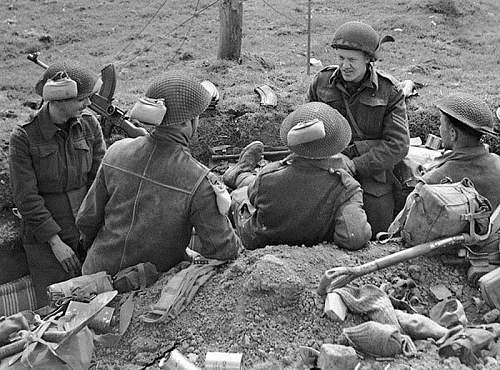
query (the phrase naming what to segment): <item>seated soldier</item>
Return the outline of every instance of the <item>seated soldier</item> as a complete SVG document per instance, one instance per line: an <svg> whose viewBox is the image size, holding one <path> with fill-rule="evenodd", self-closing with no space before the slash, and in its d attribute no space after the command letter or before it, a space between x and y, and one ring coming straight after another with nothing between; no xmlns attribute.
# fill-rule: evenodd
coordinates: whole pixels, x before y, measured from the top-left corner
<svg viewBox="0 0 500 370"><path fill-rule="evenodd" d="M286 117L281 126L280 133L281 139L293 153L283 160L266 165L257 175L252 173L262 155L264 145L260 142L253 142L244 149L237 164L226 171L223 178L226 185L238 189L233 192L233 219L244 246L248 249L253 249L280 244L312 246L323 241L333 242L340 247L353 250L362 248L371 237L371 230L363 206L363 193L359 184L351 175L353 166L350 159L340 153L350 142L351 132L348 122L338 111L321 102L312 102L303 105Z"/></svg>
<svg viewBox="0 0 500 370"><path fill-rule="evenodd" d="M445 151L443 155L437 158L423 177L424 181L429 184L440 183L444 178L449 178L454 182L460 181L465 177L469 178L474 184L477 191L491 202L493 209L500 205L500 192L498 188L500 181L500 156L490 153L487 146L481 143L482 134L498 137L498 133L494 129L493 116L488 107L484 102L474 96L463 94L457 94L444 98L436 104L440 112L440 133Z"/></svg>
<svg viewBox="0 0 500 370"><path fill-rule="evenodd" d="M234 231L226 214L230 202L224 210L215 192L223 186L209 170L191 156L188 145L197 128L199 116L209 105L211 97L201 84L183 75L169 73L153 82L146 92L146 98L165 106L157 118L158 125L152 134L134 139L123 139L113 144L105 154L95 180L81 206L76 221L84 239L84 244L90 247L82 268L83 274L91 274L103 270L112 275L129 266L148 261L154 263L159 271L166 271L187 257L186 248L189 244L194 226L201 243L199 253L206 257L224 260L236 258L241 243Z"/></svg>

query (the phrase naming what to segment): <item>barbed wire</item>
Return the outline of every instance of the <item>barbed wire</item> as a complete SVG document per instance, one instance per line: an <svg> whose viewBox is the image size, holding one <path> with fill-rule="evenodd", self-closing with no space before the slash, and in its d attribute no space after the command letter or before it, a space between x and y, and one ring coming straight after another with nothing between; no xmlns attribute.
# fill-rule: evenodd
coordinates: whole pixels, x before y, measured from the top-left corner
<svg viewBox="0 0 500 370"><path fill-rule="evenodd" d="M304 22L303 20L299 20L282 12L278 10L266 0L262 0L264 4L274 11L275 12L280 15L295 23L299 23L300 24Z"/></svg>
<svg viewBox="0 0 500 370"><path fill-rule="evenodd" d="M133 43L134 43L136 38L144 32L144 31L151 23L163 7L164 7L168 0L164 0L162 4L160 6L155 12L147 21L138 33L136 33L134 37L124 46L116 56L115 59L118 59L123 52Z"/></svg>
<svg viewBox="0 0 500 370"><path fill-rule="evenodd" d="M203 7L199 10L196 9L199 5L199 0L198 0L195 11L193 14L180 23L175 26L171 29L166 32L167 34L171 34L178 29L199 16L199 15L219 2L221 0L216 0ZM128 64L138 57L138 55L136 55L131 58L123 62L121 62L121 64L126 65ZM180 49L182 47L186 39L185 37L181 43ZM179 48L176 50L176 54L180 50ZM192 28L188 31L189 32L190 32ZM142 28L145 29L145 27Z"/></svg>

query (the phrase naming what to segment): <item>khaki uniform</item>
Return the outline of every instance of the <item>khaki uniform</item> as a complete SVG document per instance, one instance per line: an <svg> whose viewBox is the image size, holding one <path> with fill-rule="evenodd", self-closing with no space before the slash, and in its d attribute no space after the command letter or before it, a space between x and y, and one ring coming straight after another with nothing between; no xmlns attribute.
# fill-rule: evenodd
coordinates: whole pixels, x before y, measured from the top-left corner
<svg viewBox="0 0 500 370"><path fill-rule="evenodd" d="M362 191L358 182L347 172L348 168L345 157L340 154L333 157L321 160L307 159L292 155L281 161L272 163L264 167L249 186L247 191L248 199L240 199L235 206L237 210L234 216L236 226L245 248L253 249L280 244L312 246L323 241L333 242L340 247L354 250L363 247L371 236L371 230L362 206ZM246 189L245 187L234 192Z"/></svg>
<svg viewBox="0 0 500 370"><path fill-rule="evenodd" d="M337 66L330 66L325 68L315 76L309 89L308 96L309 101L318 101L326 103L336 109L349 121L352 131L352 140L358 155L352 158L356 168L356 177L364 191L364 204L374 235L378 232L386 230L393 218L394 202L393 189L395 185L395 179L392 172L395 164L402 160L408 152L409 146L409 135L404 97L402 91L398 88L397 81L391 76L372 67L369 70L369 76L363 80L358 90L351 94L348 91ZM357 126L353 125L352 120L346 108L344 98L347 103Z"/></svg>
<svg viewBox="0 0 500 370"><path fill-rule="evenodd" d="M82 201L96 174L105 150L105 144L99 124L93 115L83 114L81 118L72 120L67 131L56 126L50 119L46 104L28 123L15 127L11 135L9 150L10 179L15 203L23 218L23 244L27 255L28 263L35 287L38 305L43 305L47 302L46 287L50 284L64 280L70 277L61 267L47 242L55 233L76 252L79 239L79 234L75 224L75 216Z"/></svg>

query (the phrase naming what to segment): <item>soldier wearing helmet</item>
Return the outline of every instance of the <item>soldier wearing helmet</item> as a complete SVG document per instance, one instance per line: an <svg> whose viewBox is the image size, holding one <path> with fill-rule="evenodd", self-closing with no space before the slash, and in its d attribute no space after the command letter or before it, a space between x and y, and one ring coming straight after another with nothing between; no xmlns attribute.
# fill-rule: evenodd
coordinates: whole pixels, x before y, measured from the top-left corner
<svg viewBox="0 0 500 370"><path fill-rule="evenodd" d="M395 40L389 36L381 38L371 26L361 22L347 22L339 27L335 32L332 46L336 51L339 64L326 67L315 76L309 88L308 100L323 102L338 110L349 122L352 132L351 144L342 152L352 159L356 170L355 176L364 190L364 205L374 236L379 232L386 230L393 218L395 199L393 192L400 187L392 172L395 165L406 156L409 148L409 136L405 103L403 93L398 87L397 81L391 76L376 69L374 65L380 45L385 42Z"/></svg>
<svg viewBox="0 0 500 370"><path fill-rule="evenodd" d="M10 137L9 156L10 178L14 201L22 217L23 229L23 245L26 252L28 264L33 281L38 307L47 304L46 286L81 274L81 261L84 257L78 249L80 236L75 224L76 213L87 191L95 177L105 151L105 144L99 124L95 117L85 110L90 104L89 97L98 89L100 80L97 75L81 65L71 62L59 62L48 67L34 89L43 99L44 103L41 108L29 121L14 128Z"/></svg>
<svg viewBox="0 0 500 370"><path fill-rule="evenodd" d="M166 271L187 257L186 248L190 243L193 227L197 234L200 245L197 251L206 257L224 260L236 258L241 243L234 231L227 216L230 202L229 194L213 173L191 156L188 145L198 126L199 116L209 105L212 97L199 82L179 73L168 73L155 79L131 111L131 116L144 123L157 126L150 136L121 140L111 145L103 159L101 167L78 213L77 224L82 233L85 246L89 248L82 270L85 275L105 270L112 275L125 268L143 262L153 262L159 271Z"/></svg>
<svg viewBox="0 0 500 370"><path fill-rule="evenodd" d="M500 192L497 187L500 182L500 156L490 152L487 146L481 143L482 136L487 135L498 139L499 134L495 127L493 115L486 103L474 96L467 94L461 93L448 96L438 101L436 105L440 112L440 133L445 151L443 155L437 158L428 168L428 172L423 176L423 180L429 184L441 183L443 179L448 178L455 182L461 181L465 177L470 178L478 192L489 200L494 208L500 206ZM477 246L480 252L491 252L498 253L498 234Z"/></svg>
<svg viewBox="0 0 500 370"><path fill-rule="evenodd" d="M479 193L489 199L495 209L500 203L500 191L497 190L500 183L500 156L490 152L487 146L481 143L481 137L485 134L498 139L499 133L495 130L493 115L486 103L474 96L462 93L449 96L438 101L436 105L440 112L440 133L445 151L443 155L437 158L423 178L427 183L439 183L448 176L455 183L465 177L471 179Z"/></svg>
<svg viewBox="0 0 500 370"><path fill-rule="evenodd" d="M264 144L258 141L251 143L242 151L238 163L226 171L223 177L225 184L232 188L238 188L232 193L233 203L233 219L244 246L248 249L262 248L268 245L286 244L311 246L324 241L334 242L338 247L354 250L362 248L371 237L371 230L362 206L362 191L360 185L351 175L350 160L340 153L348 144L351 138L349 124L341 114L326 104L318 102L310 102L300 106L285 118L280 129L281 141L290 148L292 154L283 160L266 165L257 175L251 173L255 168L262 155Z"/></svg>

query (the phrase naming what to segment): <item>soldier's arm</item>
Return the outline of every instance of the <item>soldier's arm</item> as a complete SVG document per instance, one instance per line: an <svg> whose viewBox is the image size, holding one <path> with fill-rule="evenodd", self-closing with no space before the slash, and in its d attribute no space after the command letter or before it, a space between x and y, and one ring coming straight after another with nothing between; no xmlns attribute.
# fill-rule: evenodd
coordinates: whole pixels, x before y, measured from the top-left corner
<svg viewBox="0 0 500 370"><path fill-rule="evenodd" d="M342 202L335 215L335 222L334 243L340 247L352 250L356 250L362 248L370 239L372 234L371 227L367 221L367 217L363 207L363 194L359 183L344 171L339 170L338 173L340 175L342 183L345 189L341 201Z"/></svg>
<svg viewBox="0 0 500 370"><path fill-rule="evenodd" d="M394 85L382 124L382 138L379 140L368 140L356 142L356 148L361 155L352 159L359 174L369 176L373 171L388 170L392 170L395 164L404 158L408 152L409 148L409 134L404 96L401 90Z"/></svg>
<svg viewBox="0 0 500 370"><path fill-rule="evenodd" d="M109 196L105 181L103 168L100 166L96 176L90 188L79 209L76 219L76 224L81 233L84 246L87 250L91 245L104 223L106 205L109 199Z"/></svg>
<svg viewBox="0 0 500 370"><path fill-rule="evenodd" d="M189 215L190 221L194 227L203 247L198 252L207 258L212 258L222 260L228 260L236 258L241 244L240 240L232 227L227 215L221 214L217 206L216 195L212 186L205 177L193 195Z"/></svg>
<svg viewBox="0 0 500 370"><path fill-rule="evenodd" d="M61 231L60 227L54 219L49 211L45 206L44 200L39 193L38 184L30 152L29 140L24 129L20 127L16 127L10 136L9 153L10 181L14 199L16 205L25 222L33 232L35 238L41 243L46 242L52 237Z"/></svg>

